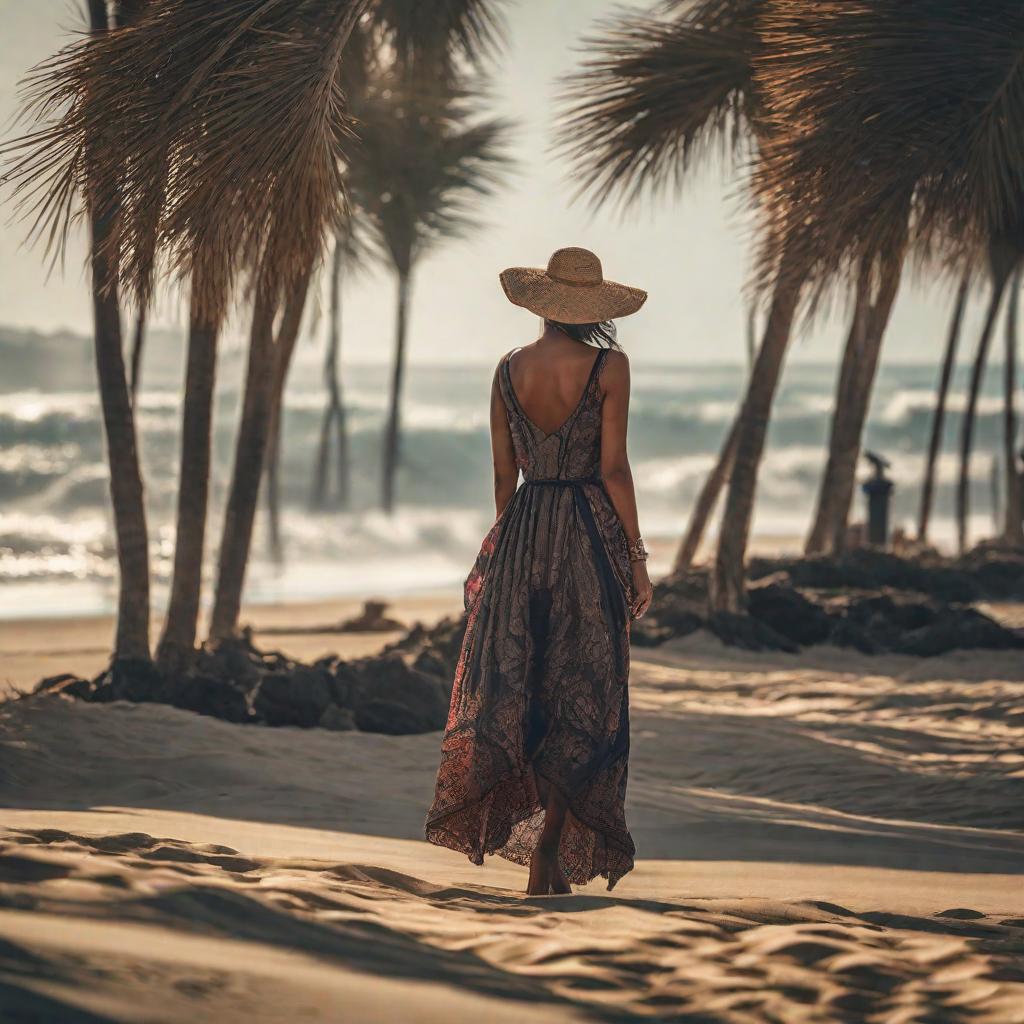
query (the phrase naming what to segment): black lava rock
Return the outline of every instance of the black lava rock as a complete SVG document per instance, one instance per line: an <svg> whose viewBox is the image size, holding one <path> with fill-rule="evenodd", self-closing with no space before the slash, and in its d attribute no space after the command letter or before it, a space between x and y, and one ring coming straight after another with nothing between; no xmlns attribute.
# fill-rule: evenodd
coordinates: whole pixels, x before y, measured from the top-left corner
<svg viewBox="0 0 1024 1024"><path fill-rule="evenodd" d="M327 708L334 703L334 680L328 672L311 666L297 665L289 672L273 671L262 679L253 697L252 708L256 717L270 725L279 726L289 725L310 728L316 726Z"/></svg>
<svg viewBox="0 0 1024 1024"><path fill-rule="evenodd" d="M165 702L180 709L238 724L250 723L254 721L247 694L242 686L220 676L207 676L191 674L179 677L168 683L165 693Z"/></svg>
<svg viewBox="0 0 1024 1024"><path fill-rule="evenodd" d="M395 735L435 731L443 728L447 720L448 704L443 686L438 679L421 672L408 665L401 656L393 653L353 663L360 679L354 710L356 723L361 730Z"/></svg>
<svg viewBox="0 0 1024 1024"><path fill-rule="evenodd" d="M781 583L774 582L752 585L748 594L748 613L776 632L799 646L806 646L826 642L832 630L832 619L826 611L792 587Z"/></svg>

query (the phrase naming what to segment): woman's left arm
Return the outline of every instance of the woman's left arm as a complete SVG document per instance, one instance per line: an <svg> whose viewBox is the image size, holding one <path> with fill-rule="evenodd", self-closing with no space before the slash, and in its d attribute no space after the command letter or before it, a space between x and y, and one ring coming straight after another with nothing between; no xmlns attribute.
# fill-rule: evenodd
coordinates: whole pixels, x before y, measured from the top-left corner
<svg viewBox="0 0 1024 1024"><path fill-rule="evenodd" d="M496 514L499 518L515 492L518 482L519 470L516 460L506 407L501 391L499 375L500 363L492 382L490 409L490 426L494 481L494 493Z"/></svg>

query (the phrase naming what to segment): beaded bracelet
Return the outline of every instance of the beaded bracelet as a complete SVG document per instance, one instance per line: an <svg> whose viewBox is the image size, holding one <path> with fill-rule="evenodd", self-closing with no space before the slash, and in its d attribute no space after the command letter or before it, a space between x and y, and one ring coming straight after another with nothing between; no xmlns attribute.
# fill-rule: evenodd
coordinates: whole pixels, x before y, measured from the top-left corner
<svg viewBox="0 0 1024 1024"><path fill-rule="evenodd" d="M630 562L646 561L648 558L648 552L646 548L642 537L637 537L635 541L629 543L628 547L629 553Z"/></svg>

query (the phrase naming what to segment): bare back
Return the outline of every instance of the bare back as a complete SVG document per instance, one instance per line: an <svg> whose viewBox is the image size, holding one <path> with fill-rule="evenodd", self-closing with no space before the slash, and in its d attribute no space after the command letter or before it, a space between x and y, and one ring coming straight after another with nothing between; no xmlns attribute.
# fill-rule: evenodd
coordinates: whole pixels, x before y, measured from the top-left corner
<svg viewBox="0 0 1024 1024"><path fill-rule="evenodd" d="M564 424L578 406L599 353L592 347L567 338L536 342L518 349L509 357L509 373L520 407L533 424L546 433L554 433Z"/></svg>

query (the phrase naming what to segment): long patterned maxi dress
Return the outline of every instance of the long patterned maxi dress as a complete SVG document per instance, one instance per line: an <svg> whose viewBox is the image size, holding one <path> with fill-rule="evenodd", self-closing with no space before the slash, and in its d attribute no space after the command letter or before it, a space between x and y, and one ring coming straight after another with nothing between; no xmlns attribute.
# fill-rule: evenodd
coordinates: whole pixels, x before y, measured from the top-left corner
<svg viewBox="0 0 1024 1024"><path fill-rule="evenodd" d="M599 381L607 350L599 351L579 403L559 429L547 434L527 418L514 393L506 355L497 372L523 482L486 536L465 586L467 627L456 671L433 804L425 824L428 841L465 853L477 865L494 852L518 864L528 864L543 825L543 806L538 794L537 775L562 792L569 808L558 854L568 881L582 885L601 875L610 888L633 867L634 847L624 816L629 744L628 691L630 604L633 588L625 532L600 479L601 395Z"/></svg>

